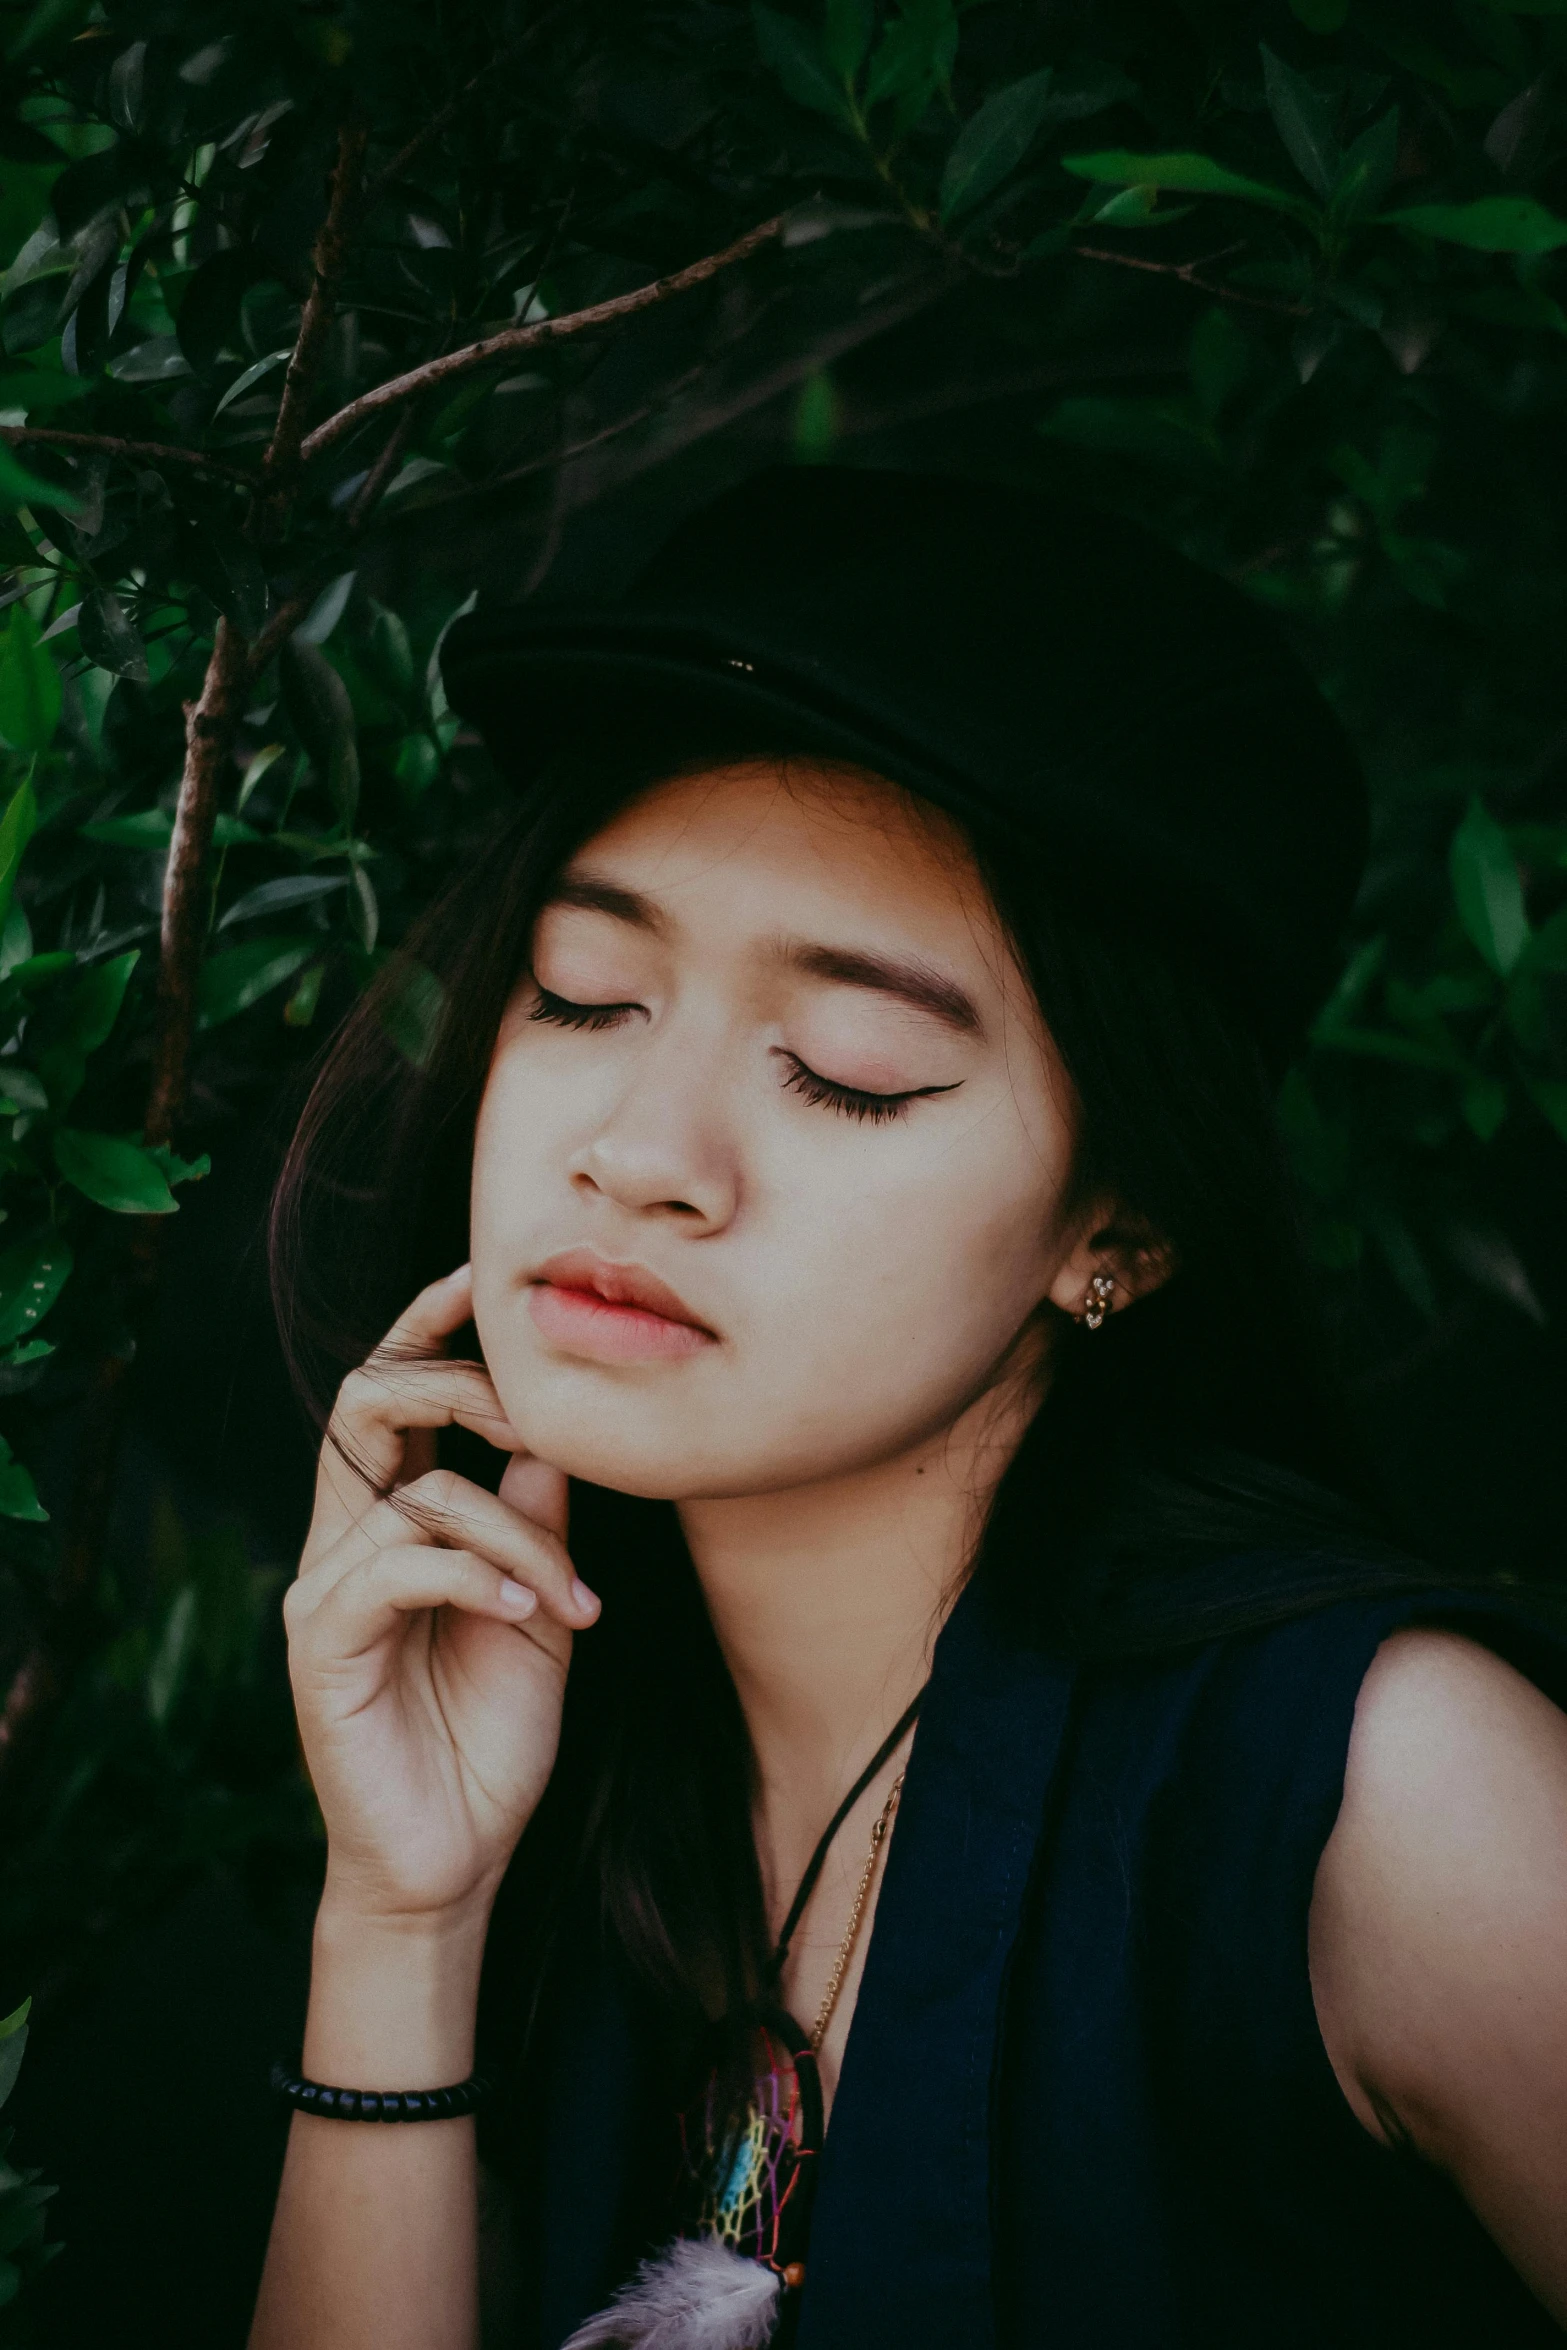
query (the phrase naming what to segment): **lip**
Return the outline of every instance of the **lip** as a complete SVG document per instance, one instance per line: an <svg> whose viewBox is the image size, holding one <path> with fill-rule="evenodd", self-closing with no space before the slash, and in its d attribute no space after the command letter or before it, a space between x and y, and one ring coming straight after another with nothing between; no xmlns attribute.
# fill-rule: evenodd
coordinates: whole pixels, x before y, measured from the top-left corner
<svg viewBox="0 0 1567 2350"><path fill-rule="evenodd" d="M551 1257L532 1275L529 1288L529 1309L542 1334L565 1351L606 1362L686 1358L716 1343L716 1333L700 1322L672 1289L642 1265L612 1262L587 1249L572 1249Z"/></svg>

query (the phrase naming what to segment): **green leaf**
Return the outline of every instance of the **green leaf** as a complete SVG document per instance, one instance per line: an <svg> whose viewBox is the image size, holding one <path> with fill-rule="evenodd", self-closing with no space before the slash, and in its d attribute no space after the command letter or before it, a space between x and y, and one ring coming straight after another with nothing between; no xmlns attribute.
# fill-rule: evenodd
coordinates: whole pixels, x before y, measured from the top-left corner
<svg viewBox="0 0 1567 2350"><path fill-rule="evenodd" d="M197 1619L197 1590L194 1583L188 1583L174 1596L148 1671L146 1686L147 1709L155 1725L164 1726L177 1696L192 1653Z"/></svg>
<svg viewBox="0 0 1567 2350"><path fill-rule="evenodd" d="M52 1308L73 1269L73 1255L67 1242L50 1233L38 1239L16 1244L0 1253L0 1347L6 1347L29 1335Z"/></svg>
<svg viewBox="0 0 1567 2350"><path fill-rule="evenodd" d="M1512 970L1529 943L1530 929L1519 871L1506 832L1476 798L1455 833L1450 847L1449 868L1454 901L1465 930L1489 967L1505 978Z"/></svg>
<svg viewBox="0 0 1567 2350"><path fill-rule="evenodd" d="M316 598L305 618L294 632L293 643L318 646L330 639L341 619L349 601L358 573L350 570L332 579Z"/></svg>
<svg viewBox="0 0 1567 2350"><path fill-rule="evenodd" d="M1328 198L1339 176L1342 158L1337 129L1337 107L1306 78L1285 64L1266 44L1261 44L1265 94L1274 125L1294 164L1319 197Z"/></svg>
<svg viewBox="0 0 1567 2350"><path fill-rule="evenodd" d="M830 371L819 368L810 373L802 383L796 404L791 432L791 445L796 458L805 463L820 463L829 458L838 438L840 426L840 402Z"/></svg>
<svg viewBox="0 0 1567 2350"><path fill-rule="evenodd" d="M1438 1302L1434 1283L1423 1252L1403 1219L1391 1210L1384 1209L1371 1212L1368 1220L1389 1271L1408 1300L1427 1321L1435 1321L1438 1313Z"/></svg>
<svg viewBox="0 0 1567 2350"><path fill-rule="evenodd" d="M149 675L146 650L141 636L116 593L106 590L85 597L78 616L78 634L82 650L95 665L139 683L148 683Z"/></svg>
<svg viewBox="0 0 1567 2350"><path fill-rule="evenodd" d="M752 17L759 51L764 63L776 74L788 95L797 103L851 126L854 118L851 103L841 80L836 77L824 49L798 20L753 0Z"/></svg>
<svg viewBox="0 0 1567 2350"><path fill-rule="evenodd" d="M43 1112L49 1108L48 1095L42 1083L36 1075L20 1063L8 1059L0 1062L0 1115Z"/></svg>
<svg viewBox="0 0 1567 2350"><path fill-rule="evenodd" d="M280 656L280 674L287 711L311 760L325 783L344 825L351 825L359 793L359 767L356 724L347 685L328 657L312 644L289 640Z"/></svg>
<svg viewBox="0 0 1567 2350"><path fill-rule="evenodd" d="M921 119L934 93L948 90L959 38L958 18L950 0L904 0L899 13L888 21L872 60L867 91L868 106L894 104L894 137L901 137Z"/></svg>
<svg viewBox="0 0 1567 2350"><path fill-rule="evenodd" d="M47 506L70 515L78 511L77 500L29 470L6 443L0 441L0 511L11 511L24 506Z"/></svg>
<svg viewBox="0 0 1567 2350"><path fill-rule="evenodd" d="M171 1188L186 1182L202 1180L212 1172L210 1154L204 1153L189 1161L178 1156L168 1145L157 1145L150 1148L149 1154L159 1166Z"/></svg>
<svg viewBox="0 0 1567 2350"><path fill-rule="evenodd" d="M8 1443L0 1436L0 1516L36 1523L47 1522L49 1513L40 1504L31 1475L25 1466L14 1459ZM0 2056L4 2056L4 2043L0 2043Z"/></svg>
<svg viewBox="0 0 1567 2350"><path fill-rule="evenodd" d="M1529 1094L1540 1112L1547 1120L1563 1143L1567 1145L1567 1081L1533 1078L1526 1081Z"/></svg>
<svg viewBox="0 0 1567 2350"><path fill-rule="evenodd" d="M1465 1121L1481 1142L1489 1142L1505 1120L1509 1106L1508 1089L1499 1079L1483 1074L1471 1079L1462 1090L1462 1108Z"/></svg>
<svg viewBox="0 0 1567 2350"><path fill-rule="evenodd" d="M291 355L292 346L275 350L245 367L224 392L215 405L211 415L213 421L254 386L279 367L285 365Z"/></svg>
<svg viewBox="0 0 1567 2350"><path fill-rule="evenodd" d="M1401 113L1396 105L1360 134L1348 151L1332 193L1332 210L1336 220L1349 221L1365 218L1383 201L1397 169Z"/></svg>
<svg viewBox="0 0 1567 2350"><path fill-rule="evenodd" d="M414 690L416 682L412 652L406 628L400 616L388 607L372 602L372 624L366 642L367 662L377 680L396 701L405 702Z"/></svg>
<svg viewBox="0 0 1567 2350"><path fill-rule="evenodd" d="M418 800L435 780L440 768L440 751L426 733L406 735L399 746L394 766L395 777L408 800Z"/></svg>
<svg viewBox="0 0 1567 2350"><path fill-rule="evenodd" d="M421 1070L428 1066L438 1041L446 1003L445 991L435 973L409 956L396 963L386 992L379 1004L381 1024L408 1061Z"/></svg>
<svg viewBox="0 0 1567 2350"><path fill-rule="evenodd" d="M1319 34L1330 34L1342 29L1348 18L1349 0L1290 0L1291 11L1307 29Z"/></svg>
<svg viewBox="0 0 1567 2350"><path fill-rule="evenodd" d="M325 963L318 961L303 971L284 1008L283 1016L285 1024L297 1028L309 1027L313 1019L318 1006L326 969Z"/></svg>
<svg viewBox="0 0 1567 2350"><path fill-rule="evenodd" d="M39 632L24 602L12 605L8 622L0 633L0 738L19 751L45 750L52 740L61 711L61 685L52 657L39 640Z"/></svg>
<svg viewBox="0 0 1567 2350"><path fill-rule="evenodd" d="M139 1144L108 1135L63 1127L54 1136L54 1157L62 1175L94 1203L118 1213L170 1214L178 1208L164 1175L153 1156Z"/></svg>
<svg viewBox="0 0 1567 2350"><path fill-rule="evenodd" d="M1532 971L1567 972L1567 907L1563 907L1548 918L1535 933L1522 959L1522 965ZM4 1072L4 1064L0 1062L0 1073Z"/></svg>
<svg viewBox="0 0 1567 2350"><path fill-rule="evenodd" d="M994 91L963 127L947 157L940 185L940 217L948 223L977 205L1020 164L1047 117L1053 80L1053 70L1048 67Z"/></svg>
<svg viewBox="0 0 1567 2350"><path fill-rule="evenodd" d="M255 1003L290 977L319 950L317 942L296 937L273 937L253 941L212 955L202 967L198 987L198 1026L205 1030L218 1026Z"/></svg>
<svg viewBox="0 0 1567 2350"><path fill-rule="evenodd" d="M826 0L824 28L824 51L828 62L846 86L852 84L868 52L874 30L874 0Z"/></svg>
<svg viewBox="0 0 1567 2350"><path fill-rule="evenodd" d="M27 2044L31 1997L0 2022L0 2106L5 2103L16 2083Z"/></svg>
<svg viewBox="0 0 1567 2350"><path fill-rule="evenodd" d="M73 991L67 1010L64 1031L65 1041L84 1054L90 1053L107 1041L118 1016L130 976L139 958L139 951L132 950L87 970Z"/></svg>
<svg viewBox="0 0 1567 2350"><path fill-rule="evenodd" d="M380 921L379 902L369 874L364 864L356 859L350 869L351 891L348 906L349 920L365 953L373 953L379 933Z"/></svg>
<svg viewBox="0 0 1567 2350"><path fill-rule="evenodd" d="M1315 220L1314 208L1286 191L1232 171L1209 158L1193 153L1136 154L1122 149L1062 158L1063 169L1101 185L1149 186L1164 190L1226 197L1280 211L1300 220Z"/></svg>
<svg viewBox="0 0 1567 2350"><path fill-rule="evenodd" d="M1437 204L1421 205L1381 216L1384 225L1399 227L1476 250L1522 254L1545 254L1567 245L1567 222L1559 219L1531 196L1493 196L1460 205Z"/></svg>
<svg viewBox="0 0 1567 2350"><path fill-rule="evenodd" d="M82 837L105 845L165 854L172 837L174 816L170 810L158 808L86 824L79 828ZM239 819L220 813L214 820L213 839L218 847L255 844L266 837Z"/></svg>
<svg viewBox="0 0 1567 2350"><path fill-rule="evenodd" d="M42 48L70 39L90 13L92 0L38 0L9 44L9 56L18 58L35 48Z"/></svg>
<svg viewBox="0 0 1567 2350"><path fill-rule="evenodd" d="M219 922L218 929L265 914L275 914L301 904L318 901L344 888L349 878L345 875L292 875L261 883L246 893L227 909Z"/></svg>
<svg viewBox="0 0 1567 2350"><path fill-rule="evenodd" d="M36 799L30 778L23 781L8 803L4 816L0 820L0 923L8 919L14 885L23 855L37 825Z"/></svg>
<svg viewBox="0 0 1567 2350"><path fill-rule="evenodd" d="M241 812L275 762L286 754L287 747L283 742L273 741L265 745L253 755L247 764L236 804L237 809Z"/></svg>

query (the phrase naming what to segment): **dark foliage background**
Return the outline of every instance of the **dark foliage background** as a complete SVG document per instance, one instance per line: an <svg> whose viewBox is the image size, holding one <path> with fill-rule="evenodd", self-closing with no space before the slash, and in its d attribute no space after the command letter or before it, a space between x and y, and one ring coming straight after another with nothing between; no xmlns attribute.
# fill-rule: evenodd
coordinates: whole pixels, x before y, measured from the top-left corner
<svg viewBox="0 0 1567 2350"><path fill-rule="evenodd" d="M612 593L681 511L762 462L927 466L1060 487L1134 513L1276 610L1362 743L1376 796L1376 847L1335 992L1279 1105L1354 1399L1396 1502L1433 1555L1503 1574L1560 1573L1564 1145L1567 1141L1567 571L1560 542L1567 398L1567 0L841 0L432 5L432 0L0 0L5 70L0 136L0 1154L0 1667L0 2006L36 1990L35 2046L125 2049L92 2001L106 1976L179 2005L248 1979L260 1932L307 1900L316 1824L291 1741L274 1600L302 1526L310 1453L280 1382L255 1239L279 1135L320 1038L498 813L499 789L444 707L433 663L441 631L468 598ZM416 1058L441 1012L434 982L405 962L394 1019ZM1162 616L1129 576L1121 619L1129 642ZM704 260L683 290L624 300ZM1236 1311L1268 1311L1235 1267Z"/></svg>

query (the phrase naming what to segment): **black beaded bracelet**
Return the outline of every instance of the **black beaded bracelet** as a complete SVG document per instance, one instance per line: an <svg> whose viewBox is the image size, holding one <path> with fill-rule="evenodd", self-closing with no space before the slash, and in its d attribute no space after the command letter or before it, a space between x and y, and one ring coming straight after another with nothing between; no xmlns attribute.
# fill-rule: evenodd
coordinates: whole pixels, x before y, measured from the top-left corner
<svg viewBox="0 0 1567 2350"><path fill-rule="evenodd" d="M462 2117L473 2113L488 2093L488 2083L477 2074L458 2084L430 2090L380 2092L328 2086L293 2073L278 2061L271 2067L271 2085L275 2095L298 2111L343 2120L367 2122L413 2122Z"/></svg>

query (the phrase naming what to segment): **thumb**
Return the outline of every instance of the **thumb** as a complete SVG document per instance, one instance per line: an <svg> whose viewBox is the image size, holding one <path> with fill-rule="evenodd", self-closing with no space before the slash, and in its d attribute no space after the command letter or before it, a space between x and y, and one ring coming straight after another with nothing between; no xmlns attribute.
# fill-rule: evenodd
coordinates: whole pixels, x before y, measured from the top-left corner
<svg viewBox="0 0 1567 2350"><path fill-rule="evenodd" d="M568 1507L568 1481L564 1471L522 1450L512 1455L497 1488L501 1499L522 1515L564 1541L567 1531Z"/></svg>

